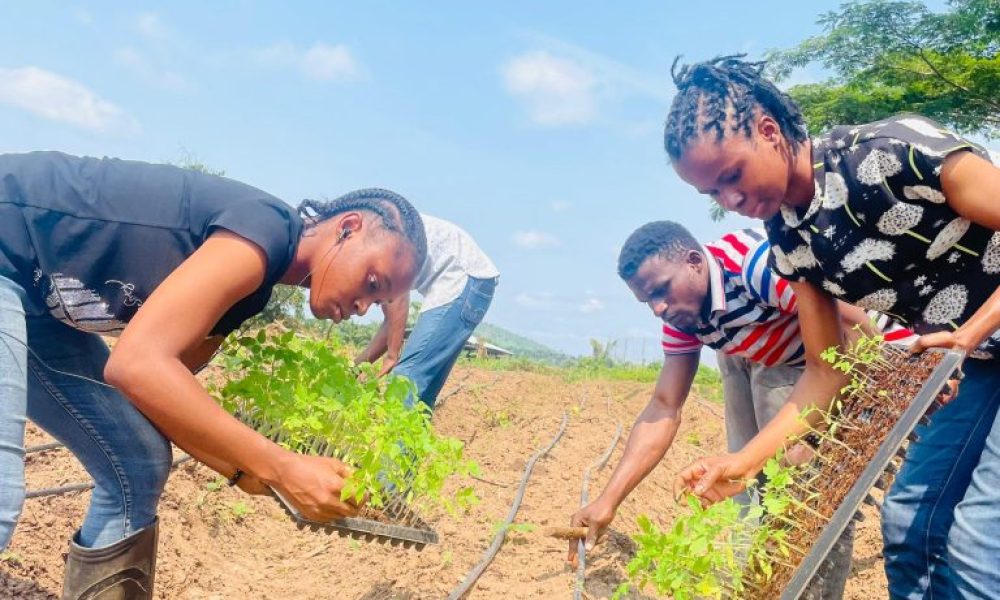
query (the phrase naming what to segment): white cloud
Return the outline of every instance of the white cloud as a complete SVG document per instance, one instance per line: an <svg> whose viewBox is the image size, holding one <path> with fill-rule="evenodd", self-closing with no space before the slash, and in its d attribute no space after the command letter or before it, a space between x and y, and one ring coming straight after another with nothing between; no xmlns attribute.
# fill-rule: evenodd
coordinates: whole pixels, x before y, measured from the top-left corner
<svg viewBox="0 0 1000 600"><path fill-rule="evenodd" d="M604 302L597 298L593 297L588 297L578 307L579 312L586 314L592 314L604 310L605 306Z"/></svg>
<svg viewBox="0 0 1000 600"><path fill-rule="evenodd" d="M361 73L360 66L348 48L343 44L331 45L320 42L304 50L286 42L274 44L256 52L256 61L262 66L273 68L290 68L298 71L305 77L312 80L326 82L337 82L352 81L358 79Z"/></svg>
<svg viewBox="0 0 1000 600"><path fill-rule="evenodd" d="M550 206L552 211L559 213L564 212L568 210L572 207L572 203L567 201L557 200L551 202Z"/></svg>
<svg viewBox="0 0 1000 600"><path fill-rule="evenodd" d="M534 51L516 56L504 65L502 71L507 90L525 103L531 119L537 124L550 126L584 124L593 120L597 116L596 77L583 66L572 60L555 56L545 51Z"/></svg>
<svg viewBox="0 0 1000 600"><path fill-rule="evenodd" d="M503 66L502 72L508 92L522 100L535 124L551 126L588 124L599 118L624 129L631 136L644 135L660 127L658 123L652 127L647 123L631 124L631 118L622 114L622 102L636 98L651 100L661 107L669 103L673 89L667 76L667 69L654 75L603 55L549 36L528 32L519 35L532 50L518 55Z"/></svg>
<svg viewBox="0 0 1000 600"><path fill-rule="evenodd" d="M535 293L527 292L520 292L514 299L515 304L523 308L531 310L547 310L555 307L555 300L552 294L548 292L539 292Z"/></svg>
<svg viewBox="0 0 1000 600"><path fill-rule="evenodd" d="M174 36L173 32L163 21L158 14L151 12L139 14L134 21L134 29L141 35L151 41L160 42L170 41Z"/></svg>
<svg viewBox="0 0 1000 600"><path fill-rule="evenodd" d="M528 230L515 232L512 238L513 243L518 247L531 250L538 249L552 248L561 246L561 241L550 233L534 230Z"/></svg>
<svg viewBox="0 0 1000 600"><path fill-rule="evenodd" d="M522 36L526 42L572 60L583 66L595 76L598 81L602 94L606 96L640 96L654 100L661 104L669 103L672 97L674 88L665 72L661 75L653 76L641 70L598 53L550 36L529 33Z"/></svg>
<svg viewBox="0 0 1000 600"><path fill-rule="evenodd" d="M142 80L156 87L173 92L187 92L193 87L188 80L178 72L167 70L160 66L155 65L146 55L132 47L125 47L116 51L114 57L116 62L129 70Z"/></svg>
<svg viewBox="0 0 1000 600"><path fill-rule="evenodd" d="M138 123L116 105L104 99L77 81L34 66L15 68L0 68L0 102L49 120L68 124L81 129L99 133L109 133L116 132L133 133L138 131Z"/></svg>

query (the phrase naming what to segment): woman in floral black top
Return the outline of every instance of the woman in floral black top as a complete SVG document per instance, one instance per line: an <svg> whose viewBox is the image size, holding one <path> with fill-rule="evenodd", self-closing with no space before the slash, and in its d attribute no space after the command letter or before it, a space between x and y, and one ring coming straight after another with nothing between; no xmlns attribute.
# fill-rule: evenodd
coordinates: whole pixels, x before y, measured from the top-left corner
<svg viewBox="0 0 1000 600"><path fill-rule="evenodd" d="M772 243L774 267L794 283L808 364L785 409L739 453L701 460L681 472L679 483L712 501L733 493L751 476L792 434L800 432L799 411L809 405L827 406L845 381L818 357L823 350L842 341L835 300L840 299L894 315L922 335L913 350L941 347L967 350L966 377L956 398L935 414L930 425L922 426L882 510L882 519L889 590L892 598L1000 598L1000 572L995 563L1000 551L1000 363L1000 169L993 166L984 150L922 117L905 114L863 126L838 128L814 140L808 139L800 111L788 97L760 75L761 64L726 58L682 68L674 77L679 89L666 124L665 144L678 175L729 210L764 220Z"/></svg>

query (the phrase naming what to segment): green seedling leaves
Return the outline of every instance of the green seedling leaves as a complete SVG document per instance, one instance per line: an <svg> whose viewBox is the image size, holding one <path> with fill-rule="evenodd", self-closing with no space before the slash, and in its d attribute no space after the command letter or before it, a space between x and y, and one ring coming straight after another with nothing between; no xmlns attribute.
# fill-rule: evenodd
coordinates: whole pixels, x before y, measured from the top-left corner
<svg viewBox="0 0 1000 600"><path fill-rule="evenodd" d="M462 442L436 434L430 423L431 410L419 401L410 409L405 403L415 388L408 379L394 376L381 380L372 365L355 366L347 355L331 341L305 338L290 332L269 335L262 330L254 336L241 336L232 345L223 362L231 368L229 381L216 390L218 399L227 410L251 415L264 422L280 426L283 445L293 451L312 454L331 448L332 454L354 468L341 495L345 499L366 500L374 508L384 506L391 494L402 495L414 503L441 506L448 510L471 505L477 500L471 488L463 487L451 498L441 494L449 477L478 474L478 465L464 458Z"/></svg>

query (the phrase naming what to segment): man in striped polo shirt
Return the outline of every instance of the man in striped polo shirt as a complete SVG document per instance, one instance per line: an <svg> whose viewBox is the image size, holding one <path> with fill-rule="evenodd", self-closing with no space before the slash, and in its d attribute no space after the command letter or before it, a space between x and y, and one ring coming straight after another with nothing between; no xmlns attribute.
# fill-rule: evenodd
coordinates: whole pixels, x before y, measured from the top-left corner
<svg viewBox="0 0 1000 600"><path fill-rule="evenodd" d="M631 235L620 252L618 272L640 302L644 302L663 323L664 362L650 402L636 420L627 443L625 453L600 497L572 516L572 525L589 527L586 548L592 548L602 530L612 521L619 505L638 483L659 463L674 440L681 421L681 411L697 372L703 344L716 349L723 383L727 440L730 452L739 450L782 408L802 371L804 355L793 290L787 283L768 267L769 244L762 230L741 230L726 235L717 241L701 246L683 226L666 220L646 224ZM840 554L821 568L822 580L808 590L814 598L841 598L850 566L850 539L847 535ZM911 338L910 332L894 325L884 316L869 314L857 307L841 304L841 317L851 332L856 325L871 333L873 316L888 341L902 343ZM738 500L749 503L746 494Z"/></svg>

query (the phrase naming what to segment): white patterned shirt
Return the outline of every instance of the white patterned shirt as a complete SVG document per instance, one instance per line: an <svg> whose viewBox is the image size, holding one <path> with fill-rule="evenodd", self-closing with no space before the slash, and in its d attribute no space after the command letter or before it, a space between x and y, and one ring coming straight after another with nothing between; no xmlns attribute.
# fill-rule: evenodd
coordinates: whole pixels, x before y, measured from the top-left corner
<svg viewBox="0 0 1000 600"><path fill-rule="evenodd" d="M423 297L421 313L442 306L456 299L463 292L469 277L484 279L491 279L499 276L499 270L468 233L453 223L433 216L421 213L427 240L427 256L416 278L413 286Z"/></svg>

